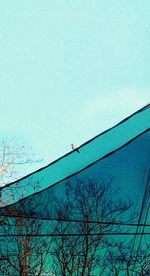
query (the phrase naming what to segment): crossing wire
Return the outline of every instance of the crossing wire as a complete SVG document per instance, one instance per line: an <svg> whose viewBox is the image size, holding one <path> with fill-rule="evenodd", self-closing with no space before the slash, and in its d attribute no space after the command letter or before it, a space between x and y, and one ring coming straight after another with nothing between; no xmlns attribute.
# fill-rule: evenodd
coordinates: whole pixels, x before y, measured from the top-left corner
<svg viewBox="0 0 150 276"><path fill-rule="evenodd" d="M52 234L54 233L48 234L7 234L3 235L5 234L0 234L0 237L22 237L26 236L37 237L60 237L81 236L103 236L120 235L150 235L150 232L139 233L133 232L128 232L130 233L124 232L107 232L101 233L101 232L99 233L76 233L60 234Z"/></svg>

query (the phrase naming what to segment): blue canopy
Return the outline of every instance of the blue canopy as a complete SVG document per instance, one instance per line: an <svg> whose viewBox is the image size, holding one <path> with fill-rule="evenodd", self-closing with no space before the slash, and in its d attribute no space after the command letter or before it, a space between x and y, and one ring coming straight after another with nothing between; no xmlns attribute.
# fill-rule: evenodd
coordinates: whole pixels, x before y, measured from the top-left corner
<svg viewBox="0 0 150 276"><path fill-rule="evenodd" d="M2 255L2 268L5 273L5 260L9 263L11 273L20 273L20 259L25 261L22 264L23 269L29 271L29 266L36 267L35 272L37 276L42 265L38 258L45 259L42 269L48 272L52 270L55 275L146 275L150 259L149 244L150 215L149 213L150 201L150 106L149 104L112 128L95 137L78 148L79 152L75 150L58 159L47 166L17 181L7 185L0 190L3 201L1 208L1 237L3 244L1 249ZM13 258L8 249L8 241L11 245L11 249L14 253ZM25 258L25 244L30 252ZM42 246L36 245L38 240Z"/></svg>

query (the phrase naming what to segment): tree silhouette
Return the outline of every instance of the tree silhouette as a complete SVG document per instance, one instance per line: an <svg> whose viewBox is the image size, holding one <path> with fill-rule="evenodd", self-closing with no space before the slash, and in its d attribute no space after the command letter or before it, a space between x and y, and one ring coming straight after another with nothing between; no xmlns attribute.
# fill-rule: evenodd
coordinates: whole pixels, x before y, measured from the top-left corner
<svg viewBox="0 0 150 276"><path fill-rule="evenodd" d="M41 234L46 232L48 227L46 222L32 218L34 211L32 207L32 196L28 204L28 208L26 211L26 206L24 201L19 202L19 209L18 205L14 205L5 210L4 211L1 221L2 232L6 235L11 235L7 237L1 237L1 242L0 249L1 255L0 259L1 259L0 269L3 274L1 275L25 275L23 276L32 275L40 275L45 271L46 267L46 261L49 256L53 238L51 237L36 237L36 234ZM37 205L34 204L34 208L36 209ZM30 217L24 218L27 214Z"/></svg>
<svg viewBox="0 0 150 276"><path fill-rule="evenodd" d="M8 183L12 181L18 180L21 177L20 172L20 168L22 167L24 168L25 166L33 164L34 162L38 162L42 160L36 160L34 155L32 154L31 153L31 149L29 149L23 145L21 141L17 141L17 139L10 139L6 138L6 139L0 141L0 186L3 186Z"/></svg>
<svg viewBox="0 0 150 276"><path fill-rule="evenodd" d="M119 232L122 227L118 224L112 224L117 221L121 221L125 215L129 218L129 222L134 221L137 215L137 214L131 212L132 203L124 201L119 199L120 188L116 189L112 188L112 180L111 178L96 180L88 178L86 179L76 179L75 183L67 182L65 191L64 200L57 200L54 195L55 207L55 212L60 220L55 231L62 234L62 237L56 238L55 241L55 245L53 249L53 264L56 275L106 275L107 271L110 271L108 264L108 250L114 255L115 251L113 244L114 240L111 236L107 237L104 233ZM82 222L72 222L68 221L62 222L61 220L79 220ZM79 234L79 236L64 236L70 233ZM94 220L96 223L90 223Z"/></svg>
<svg viewBox="0 0 150 276"><path fill-rule="evenodd" d="M138 214L132 211L132 202L122 198L122 192L120 187L116 187L111 177L95 179L94 178L80 178L74 177L72 181L66 180L62 189L49 188L45 192L41 192L36 195L31 196L27 199L21 200L16 204L2 208L1 225L2 232L4 235L1 239L1 267L2 275L40 275L48 273L48 275L78 276L123 275L131 276L136 275L148 275L149 255L149 245L140 248L137 256L137 252L132 249L133 239L133 235L129 236L130 232L134 232L132 226L137 218ZM121 232L127 232L126 236L118 235ZM42 218L38 216L42 211ZM6 237L7 234L11 236Z"/></svg>

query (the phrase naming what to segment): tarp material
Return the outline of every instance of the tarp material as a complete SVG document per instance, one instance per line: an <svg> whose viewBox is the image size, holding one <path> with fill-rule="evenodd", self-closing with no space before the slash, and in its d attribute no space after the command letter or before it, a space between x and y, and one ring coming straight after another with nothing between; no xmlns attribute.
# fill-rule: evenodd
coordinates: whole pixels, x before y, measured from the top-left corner
<svg viewBox="0 0 150 276"><path fill-rule="evenodd" d="M97 246L98 255L101 256L99 264L90 275L114 275L112 271L115 262L116 268L123 272L117 275L139 275L141 271L139 256L149 255L150 212L149 214L150 199L150 105L148 105L120 123L116 126L101 134L82 145L79 149L79 153L74 151L57 160L46 167L39 170L16 182L10 184L2 188L1 192L3 200L3 206L1 206L1 237L3 244L1 249L2 255L2 259L9 254L7 247L8 242L12 243L12 250L18 254L18 247L12 238L17 238L17 244L22 242L22 236L30 236L34 245L37 238L46 243L50 237L55 237L62 241L63 234L67 238L66 243L71 239L70 245L75 241L76 237L81 237L80 246L76 239L76 248L82 251L80 247L85 237L88 236L96 237L101 245L101 249ZM119 254L124 250L130 261L132 274L123 274L126 266L125 253L120 258ZM49 253L50 255L48 259L52 268L54 262L53 255ZM53 248L59 246L55 239ZM97 274L105 268L105 274ZM65 248L67 253L70 247L68 244ZM96 243L92 239L93 247ZM143 258L146 260L148 266L147 256ZM12 266L9 271L13 272ZM81 265L79 272L83 269ZM33 225L37 226L36 231ZM73 275L78 275L75 271ZM46 266L49 267L46 260ZM65 275L69 275L67 271Z"/></svg>

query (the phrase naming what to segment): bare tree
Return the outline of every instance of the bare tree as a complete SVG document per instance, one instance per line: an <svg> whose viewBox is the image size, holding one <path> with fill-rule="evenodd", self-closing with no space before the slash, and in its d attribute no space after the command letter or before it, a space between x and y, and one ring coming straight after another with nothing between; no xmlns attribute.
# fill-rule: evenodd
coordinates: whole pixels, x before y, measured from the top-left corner
<svg viewBox="0 0 150 276"><path fill-rule="evenodd" d="M33 154L31 154L31 150L28 150L21 142L14 139L10 140L9 139L5 139L1 141L0 142L0 187L12 181L18 180L21 176L21 173L22 169L20 168L24 168L26 165L30 165L36 162L42 161L40 160L36 160Z"/></svg>
<svg viewBox="0 0 150 276"><path fill-rule="evenodd" d="M46 271L50 271L50 267L48 268L53 237L43 237L38 235L49 231L50 226L47 222L43 220L37 219L33 217L34 211L38 207L38 202L34 202L34 210L33 208L33 201L32 196L29 201L27 207L25 201L21 201L18 205L14 205L7 208L3 210L1 220L0 220L2 232L5 236L1 237L0 250L1 254L0 259L1 261L0 268L2 275L19 275L23 276L34 275L40 275Z"/></svg>
<svg viewBox="0 0 150 276"><path fill-rule="evenodd" d="M44 270L44 267L47 256L49 253L51 239L47 239L47 240L40 238L31 237L28 233L33 234L42 233L44 227L44 223L38 220L32 219L32 213L30 218L25 219L21 216L25 213L26 208L23 201L19 205L15 205L10 208L6 209L7 214L3 215L3 211L0 220L1 233L10 235L10 237L2 237L1 240L0 250L1 254L0 260L1 262L0 266L2 275L27 275L31 274L34 275L39 273ZM39 162L41 160L35 160L33 154L30 154L28 150L20 142L12 141L6 139L0 142L0 187L5 186L5 184L11 181L20 179L21 174L19 172L18 165L20 169L35 162ZM28 189L33 184L35 193L38 189L40 184L41 183L38 182L34 183L25 183L24 187L16 185L16 189L11 191L11 185L10 187L7 201L11 203L16 193L19 200L24 197L23 192L24 189ZM0 193L0 203L1 207L5 206L5 202ZM28 208L28 214L29 216L31 207L32 202L32 198ZM15 237L11 236L11 235L15 234ZM27 236L20 236L26 234Z"/></svg>
<svg viewBox="0 0 150 276"><path fill-rule="evenodd" d="M2 275L42 275L42 273L48 273L57 276L61 275L64 276L84 276L123 275L132 276L133 268L136 275L148 275L149 257L149 247L141 248L138 253L138 259L135 251L131 252L132 239L128 235L126 240L122 237L111 236L111 233L118 233L122 231L122 226L121 222L125 219L129 222L133 222L138 215L132 211L132 203L122 198L121 188L115 188L112 178L99 178L99 181L92 178L85 178L83 179L74 177L71 181L66 181L65 186L63 186L62 193L54 187L43 192L39 193L37 197L31 196L26 200L22 200L17 204L7 207L2 214L1 224L4 234L15 234L15 236L3 237L1 241L1 267ZM42 208L42 219L38 217L38 209ZM126 225L124 231L130 230ZM49 236L41 236L47 233ZM134 268L135 260L136 258L136 264Z"/></svg>
<svg viewBox="0 0 150 276"><path fill-rule="evenodd" d="M9 183L13 181L19 180L23 174L24 170L26 169L34 163L41 162L42 160L35 159L35 155L31 154L31 150L28 150L25 146L21 144L21 141L5 139L5 140L0 141L0 207L4 206L8 203L11 204L14 200L15 195L14 190L14 185L12 191L10 186L10 189L9 194L7 198L7 203L5 200L3 197L3 193L1 189L4 186ZM18 198L19 199L25 196L23 192L24 188L23 186L20 190L20 185L18 186L16 181L16 187ZM34 191L36 192L37 185L33 184L34 188L35 187ZM28 189L27 184L24 184L26 190Z"/></svg>
<svg viewBox="0 0 150 276"><path fill-rule="evenodd" d="M65 195L63 195L64 199L58 200L54 197L55 205L55 212L60 220L55 231L63 236L56 238L54 247L53 248L53 263L56 276L57 275L90 275L107 275L108 268L107 253L109 249L112 253L112 238L105 236L105 232L109 233L114 232L118 232L120 229L120 225L116 225L115 222L120 220L126 213L132 222L136 215L137 214L131 214L131 202L126 202L119 199L119 195L120 189L112 189L112 178L96 180L87 178L88 179L76 179L75 183L66 182L66 188ZM71 236L66 236L71 233L72 234L78 234ZM68 220L77 220L71 222ZM94 219L95 223L91 223Z"/></svg>
<svg viewBox="0 0 150 276"><path fill-rule="evenodd" d="M123 273L128 276L136 275L147 276L149 275L150 261L150 249L148 244L144 246L144 248L141 247L138 253L138 259L137 256L137 252L136 250L132 250L132 240L127 242L128 241L122 240L124 241L115 241L112 245L113 250L108 250L107 255L108 265L110 272L111 273L116 276L122 275L122 273Z"/></svg>

